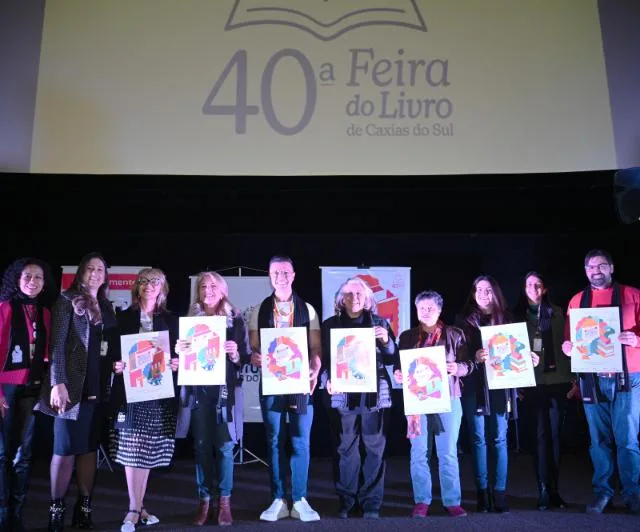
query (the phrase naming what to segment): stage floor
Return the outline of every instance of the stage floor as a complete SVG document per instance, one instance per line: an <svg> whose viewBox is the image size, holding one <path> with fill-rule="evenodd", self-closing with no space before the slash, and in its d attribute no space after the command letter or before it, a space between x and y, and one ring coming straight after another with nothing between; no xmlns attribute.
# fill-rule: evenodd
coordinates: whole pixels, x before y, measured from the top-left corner
<svg viewBox="0 0 640 532"><path fill-rule="evenodd" d="M460 457L463 492L463 505L469 513L468 517L454 519L445 514L440 504L437 486L429 517L425 520L411 519L412 501L408 457L392 457L387 460L385 499L380 521L364 521L358 516L345 521L337 518L337 501L333 487L331 461L326 458L313 458L311 464L308 501L318 510L322 518L320 522L306 523L287 519L274 523L259 522L259 515L270 503L268 468L259 463L236 465L234 492L232 502L235 530L249 530L259 526L279 531L303 528L323 532L367 529L384 531L439 530L481 531L496 530L523 531L579 530L583 532L593 530L640 531L640 517L628 514L619 497L615 499L616 507L608 514L592 516L583 512L592 495L590 483L591 467L588 455L584 453L566 455L561 483L561 494L570 505L568 509L540 512L535 507L537 493L530 455L511 453L510 457L508 490L511 512L507 514L475 514L475 492L469 454ZM145 505L162 521L148 530L168 531L213 529L215 525L196 527L189 524L197 507L193 464L191 460L179 459L169 469L151 472ZM94 520L97 530L118 530L129 504L123 470L117 467L114 471L100 470L94 497ZM49 495L48 464L40 461L35 464L25 516L27 530L46 530ZM69 508L75 500L74 481L66 501ZM66 522L69 529L71 516L68 509Z"/></svg>

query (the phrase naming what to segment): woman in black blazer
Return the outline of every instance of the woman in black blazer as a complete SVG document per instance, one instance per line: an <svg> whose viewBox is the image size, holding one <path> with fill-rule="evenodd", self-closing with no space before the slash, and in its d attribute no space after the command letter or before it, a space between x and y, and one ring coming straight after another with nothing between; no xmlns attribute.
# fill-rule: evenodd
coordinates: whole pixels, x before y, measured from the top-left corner
<svg viewBox="0 0 640 532"><path fill-rule="evenodd" d="M97 462L96 453L99 445L106 404L109 400L111 375L113 364L109 356L108 346L113 343L113 334L115 330L115 316L111 302L107 298L108 277L106 261L98 253L89 253L81 261L71 287L60 295L52 311L52 326L50 350L50 386L42 386L42 395L36 409L48 415L55 416L54 425L53 455L51 465L51 502L49 510L49 531L63 531L65 507L64 499L75 465L78 495L71 524L79 528L92 529L91 502Z"/></svg>
<svg viewBox="0 0 640 532"><path fill-rule="evenodd" d="M127 404L122 374L127 362L122 361L119 341L114 343L115 374L112 401L115 420L110 439L110 453L114 461L124 466L130 500L129 507L121 528L121 532L133 532L138 524L149 525L159 523L159 519L145 510L144 500L150 468L167 467L172 460L175 444L177 397ZM139 272L132 290L132 306L117 315L117 330L119 335L136 334L146 332L169 331L170 345L174 346L178 336L178 319L165 308L169 287L163 272L155 268L145 268ZM178 366L178 357L172 357L171 366L175 376Z"/></svg>

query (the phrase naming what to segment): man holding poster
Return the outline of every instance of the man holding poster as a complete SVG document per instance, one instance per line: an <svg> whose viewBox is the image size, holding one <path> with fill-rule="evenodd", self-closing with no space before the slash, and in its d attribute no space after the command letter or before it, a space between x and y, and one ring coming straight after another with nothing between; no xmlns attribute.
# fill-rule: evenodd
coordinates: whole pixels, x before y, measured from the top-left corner
<svg viewBox="0 0 640 532"><path fill-rule="evenodd" d="M266 433L271 475L272 505L261 514L260 519L266 521L276 521L288 516L303 521L315 521L321 518L306 500L310 454L310 437L313 414L312 395L316 385L321 362L320 324L316 311L291 289L295 276L292 259L284 256L273 256L269 264L269 276L274 292L255 308L250 319L250 342L252 351L251 362L253 366L262 367L262 360L269 355L261 352L261 329L306 327L308 335L310 394L276 395L263 395L262 386L260 401ZM290 462L292 482L292 507L290 513L286 500L286 458L284 444L287 413L291 434L292 454Z"/></svg>
<svg viewBox="0 0 640 532"><path fill-rule="evenodd" d="M571 339L570 326L571 309L602 307L619 307L621 331L616 340L622 345L622 373L579 373L579 383L591 440L590 452L594 470L592 481L595 497L585 510L589 513L602 513L615 494L614 462L617 456L618 473L625 502L630 511L635 514L640 514L640 450L638 444L638 434L640 427L640 309L640 290L614 282L612 276L614 269L612 257L607 251L596 249L586 253L584 263L585 271L590 285L570 300L564 338ZM566 340L561 347L566 356L572 356L575 347L570 340Z"/></svg>

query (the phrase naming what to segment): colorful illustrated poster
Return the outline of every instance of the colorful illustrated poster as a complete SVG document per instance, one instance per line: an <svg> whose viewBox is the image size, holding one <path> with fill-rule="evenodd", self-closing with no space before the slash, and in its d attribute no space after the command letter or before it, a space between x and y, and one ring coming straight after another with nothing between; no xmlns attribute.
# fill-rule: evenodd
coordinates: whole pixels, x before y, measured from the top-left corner
<svg viewBox="0 0 640 532"><path fill-rule="evenodd" d="M569 315L570 319L571 339L573 346L571 361L571 371L577 373L610 373L623 371L622 356L622 348L620 343L617 339L621 331L619 312L619 307L601 307L599 308L588 308L570 309Z"/></svg>
<svg viewBox="0 0 640 532"><path fill-rule="evenodd" d="M331 372L331 386L337 392L377 392L377 370L375 336L373 328L346 328L344 329L331 329L330 334Z"/></svg>
<svg viewBox="0 0 640 532"><path fill-rule="evenodd" d="M193 317L181 317L179 321L179 337L189 343L189 349L179 354L178 385L226 385L226 354L224 348L226 337L227 318L223 316L195 316Z"/></svg>
<svg viewBox="0 0 640 532"><path fill-rule="evenodd" d="M262 395L310 394L310 376L307 336L307 327L291 327L289 328L265 328L260 330L262 361Z"/></svg>
<svg viewBox="0 0 640 532"><path fill-rule="evenodd" d="M403 377L403 394L405 415L412 415L451 412L451 403L448 377L446 369L446 353L444 345L424 348L400 350L400 358Z"/></svg>
<svg viewBox="0 0 640 532"><path fill-rule="evenodd" d="M123 375L127 403L133 403L174 397L174 383L170 365L171 351L168 331L157 331L159 332L141 333L121 336L121 346L122 360L126 363Z"/></svg>
<svg viewBox="0 0 640 532"><path fill-rule="evenodd" d="M526 322L515 323L483 327L480 328L483 348L488 350L489 357L485 365L489 389L498 389L532 387L536 385Z"/></svg>

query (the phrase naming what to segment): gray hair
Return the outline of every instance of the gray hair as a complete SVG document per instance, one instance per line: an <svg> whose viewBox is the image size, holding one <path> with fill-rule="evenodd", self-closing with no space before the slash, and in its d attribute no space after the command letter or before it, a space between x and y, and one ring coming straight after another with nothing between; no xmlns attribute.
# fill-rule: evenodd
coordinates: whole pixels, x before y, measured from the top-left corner
<svg viewBox="0 0 640 532"><path fill-rule="evenodd" d="M427 290L419 293L415 298L414 303L416 306L422 301L426 299L432 299L441 311L442 309L444 300L441 294L433 290Z"/></svg>

